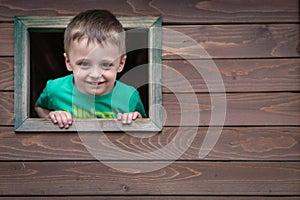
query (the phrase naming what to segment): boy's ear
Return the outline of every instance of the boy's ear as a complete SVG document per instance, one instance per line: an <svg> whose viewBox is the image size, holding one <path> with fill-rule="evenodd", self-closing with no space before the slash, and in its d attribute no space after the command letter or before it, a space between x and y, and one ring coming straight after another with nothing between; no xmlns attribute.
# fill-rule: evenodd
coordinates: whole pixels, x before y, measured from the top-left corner
<svg viewBox="0 0 300 200"><path fill-rule="evenodd" d="M127 58L126 55L122 55L124 56L121 56L121 58L119 66L117 72L119 73L120 71L121 73L125 65L126 59Z"/></svg>
<svg viewBox="0 0 300 200"><path fill-rule="evenodd" d="M73 69L70 63L70 61L67 54L65 52L64 54L65 62L67 70L71 72L72 70L73 72Z"/></svg>

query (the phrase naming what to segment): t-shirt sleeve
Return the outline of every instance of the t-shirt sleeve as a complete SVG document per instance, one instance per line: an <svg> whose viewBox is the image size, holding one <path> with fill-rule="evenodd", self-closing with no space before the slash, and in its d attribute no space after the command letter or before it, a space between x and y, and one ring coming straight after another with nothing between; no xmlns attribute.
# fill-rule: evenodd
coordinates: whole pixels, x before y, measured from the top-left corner
<svg viewBox="0 0 300 200"><path fill-rule="evenodd" d="M50 86L51 88L51 82L53 81L49 80L47 83L47 84L43 91L40 95L36 103L38 106L51 110L53 106L52 107L51 101L49 97L50 97L49 90L51 91Z"/></svg>

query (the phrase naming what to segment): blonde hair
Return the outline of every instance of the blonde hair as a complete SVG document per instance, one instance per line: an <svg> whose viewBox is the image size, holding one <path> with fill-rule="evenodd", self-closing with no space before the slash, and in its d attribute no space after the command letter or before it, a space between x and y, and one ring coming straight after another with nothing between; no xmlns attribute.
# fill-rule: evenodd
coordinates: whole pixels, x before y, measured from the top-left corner
<svg viewBox="0 0 300 200"><path fill-rule="evenodd" d="M101 44L108 42L112 42L119 47L120 51L122 55L126 53L125 40L125 33L122 25L116 18L113 14L106 10L88 10L83 12L82 12L75 16L68 25L65 31L64 36L64 51L68 54L71 45L73 41L78 40L85 38L88 38L88 43L93 42L97 42Z"/></svg>

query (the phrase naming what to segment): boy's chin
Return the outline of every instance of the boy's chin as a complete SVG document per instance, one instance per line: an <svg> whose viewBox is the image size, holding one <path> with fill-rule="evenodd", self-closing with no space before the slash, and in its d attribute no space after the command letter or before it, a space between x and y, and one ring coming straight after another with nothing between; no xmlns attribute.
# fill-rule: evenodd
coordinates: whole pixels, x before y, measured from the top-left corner
<svg viewBox="0 0 300 200"><path fill-rule="evenodd" d="M111 88L100 86L92 86L92 88L89 84L88 87L81 88L83 89L85 94L87 94L91 96L102 96L107 94L111 91L112 91L113 88L109 89Z"/></svg>
<svg viewBox="0 0 300 200"><path fill-rule="evenodd" d="M102 96L106 94L108 94L108 92L104 91L94 90L92 90L87 93L88 94L92 96Z"/></svg>

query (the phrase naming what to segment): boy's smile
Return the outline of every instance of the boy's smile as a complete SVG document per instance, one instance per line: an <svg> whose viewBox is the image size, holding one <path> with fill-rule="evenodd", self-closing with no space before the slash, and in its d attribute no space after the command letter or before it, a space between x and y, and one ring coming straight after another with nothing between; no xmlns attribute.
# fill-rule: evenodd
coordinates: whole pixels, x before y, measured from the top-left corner
<svg viewBox="0 0 300 200"><path fill-rule="evenodd" d="M64 54L65 58L65 62L68 70L73 72L74 76L74 83L77 89L81 92L85 94L91 95L100 96L107 94L113 90L116 79L117 73L122 71L125 63L126 57L120 55L119 47L111 42L105 42L101 44L92 41L90 42L85 38L79 40L75 40L72 44L69 52Z"/></svg>

